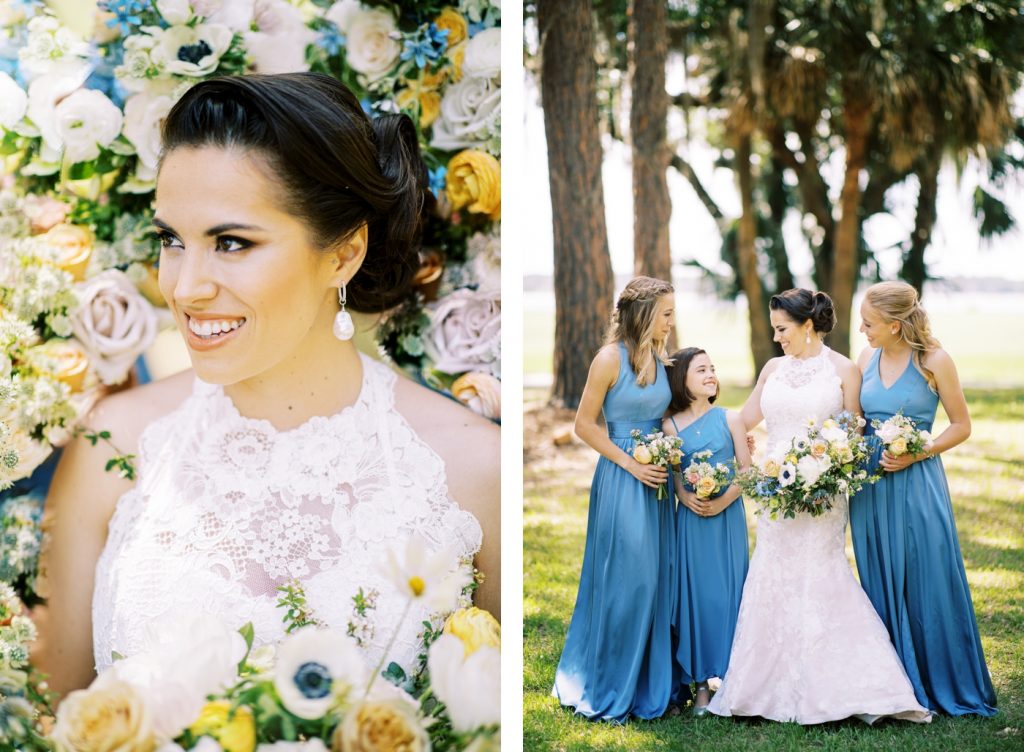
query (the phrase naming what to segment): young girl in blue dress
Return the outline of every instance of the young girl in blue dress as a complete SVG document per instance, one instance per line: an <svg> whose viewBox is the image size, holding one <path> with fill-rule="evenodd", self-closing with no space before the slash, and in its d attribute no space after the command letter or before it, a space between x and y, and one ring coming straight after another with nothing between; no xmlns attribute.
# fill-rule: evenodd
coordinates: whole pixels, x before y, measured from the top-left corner
<svg viewBox="0 0 1024 752"><path fill-rule="evenodd" d="M682 505L675 516L677 577L674 592L673 623L673 646L677 681L677 696L685 696L689 684L695 683L694 714L703 716L710 699L708 679L725 676L748 565L748 541L745 511L739 486L732 484L710 499L701 499L680 471L674 474L675 491ZM714 405L720 390L714 367L706 351L692 346L674 353L668 372L672 395L671 416L662 423L665 434L683 438L683 470L689 465L695 453L711 449L710 465L724 464L732 474L734 460L742 470L751 464L743 422L739 414Z"/></svg>
<svg viewBox="0 0 1024 752"><path fill-rule="evenodd" d="M659 431L671 397L665 370L665 343L674 321L673 288L666 282L641 276L629 282L617 301L607 344L595 355L574 424L577 435L601 454L591 488L586 542L578 594L552 691L562 704L589 718L623 722L630 716L656 718L666 711L672 689L670 573L662 564L671 560L673 548L672 501L657 501L655 488L669 480L666 470L633 459L633 428L645 434ZM606 428L597 422L603 412Z"/></svg>
<svg viewBox="0 0 1024 752"><path fill-rule="evenodd" d="M884 472L880 481L865 487L850 501L851 532L861 583L887 628L913 686L918 701L930 710L956 716L967 714L990 716L996 713L996 698L985 661L959 544L948 487L940 454L968 439L971 430L970 417L954 363L931 334L928 319L913 287L901 282L884 282L868 288L861 309L862 327L870 346L861 353L858 364L863 373L860 399L866 420L884 421L899 412L913 420L919 430L931 430L938 403L942 403L951 425L930 441L922 454L893 456L879 446L875 454Z"/></svg>

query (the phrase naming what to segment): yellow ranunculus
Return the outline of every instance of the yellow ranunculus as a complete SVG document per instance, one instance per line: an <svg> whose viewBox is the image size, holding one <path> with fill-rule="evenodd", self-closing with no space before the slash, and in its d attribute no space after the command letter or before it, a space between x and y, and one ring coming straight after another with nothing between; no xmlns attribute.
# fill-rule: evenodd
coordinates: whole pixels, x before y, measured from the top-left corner
<svg viewBox="0 0 1024 752"><path fill-rule="evenodd" d="M254 717L251 710L245 706L240 706L231 715L231 702L224 700L208 702L202 710L199 717L188 729L196 737L207 735L217 740L226 752L253 752L256 745L256 733Z"/></svg>
<svg viewBox="0 0 1024 752"><path fill-rule="evenodd" d="M58 251L57 265L72 275L76 281L82 281L95 243L95 237L90 228L84 226L62 223L53 227L46 232L38 236L39 240Z"/></svg>
<svg viewBox="0 0 1024 752"><path fill-rule="evenodd" d="M888 450L892 455L897 456L904 455L907 451L907 441L901 437L896 439L889 445Z"/></svg>
<svg viewBox="0 0 1024 752"><path fill-rule="evenodd" d="M441 95L437 92L423 88L419 89L414 83L410 88L402 89L396 97L396 102L401 109L413 109L418 103L419 111L419 121L422 128L429 127L436 119L440 112Z"/></svg>
<svg viewBox="0 0 1024 752"><path fill-rule="evenodd" d="M48 363L47 368L55 379L67 385L72 393L82 391L89 366L89 359L83 347L75 340L52 339L39 346L38 351Z"/></svg>
<svg viewBox="0 0 1024 752"><path fill-rule="evenodd" d="M117 749L150 752L157 747L150 710L133 686L116 679L105 679L101 676L89 689L70 692L60 706L51 736L59 752L104 752Z"/></svg>
<svg viewBox="0 0 1024 752"><path fill-rule="evenodd" d="M467 42L463 42L454 46L450 46L447 52L447 56L451 62L453 70L452 75L453 81L458 82L462 79L462 67L465 56Z"/></svg>
<svg viewBox="0 0 1024 752"><path fill-rule="evenodd" d="M488 611L474 607L458 609L447 620L443 629L444 633L453 635L460 639L463 644L466 657L485 646L500 649L501 631L500 625Z"/></svg>
<svg viewBox="0 0 1024 752"><path fill-rule="evenodd" d="M465 207L469 212L487 215L492 220L499 220L501 212L501 187L500 164L491 154L475 149L467 149L455 155L448 164L446 193L453 208L457 210Z"/></svg>
<svg viewBox="0 0 1024 752"><path fill-rule="evenodd" d="M652 458L649 449L644 445L637 445L633 452L634 459L641 464L650 464Z"/></svg>
<svg viewBox="0 0 1024 752"><path fill-rule="evenodd" d="M464 17L454 9L450 7L445 7L441 12L434 22L439 29L445 29L449 30L449 34L447 38L447 44L449 49L466 39L468 35L468 23Z"/></svg>

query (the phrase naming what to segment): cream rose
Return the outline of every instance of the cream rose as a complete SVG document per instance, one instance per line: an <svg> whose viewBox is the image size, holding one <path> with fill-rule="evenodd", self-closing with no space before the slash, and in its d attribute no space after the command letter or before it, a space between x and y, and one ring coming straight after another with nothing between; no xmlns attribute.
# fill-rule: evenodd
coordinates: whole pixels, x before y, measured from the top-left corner
<svg viewBox="0 0 1024 752"><path fill-rule="evenodd" d="M908 449L906 440L902 436L892 441L887 450L894 456L900 456L906 453Z"/></svg>
<svg viewBox="0 0 1024 752"><path fill-rule="evenodd" d="M111 750L131 750L135 752L150 752L157 747L149 708L137 689L130 684L105 675L94 681L90 689L73 691L63 701L58 710L52 738L60 752L107 752Z"/></svg>
<svg viewBox="0 0 1024 752"><path fill-rule="evenodd" d="M436 148L451 151L462 148L482 146L492 138L500 120L501 90L490 78L465 78L461 81L449 87L441 101L439 118L434 125L431 144Z"/></svg>
<svg viewBox="0 0 1024 752"><path fill-rule="evenodd" d="M697 495L704 498L709 498L711 494L715 491L716 485L715 480L710 477L704 477L699 479L696 487Z"/></svg>
<svg viewBox="0 0 1024 752"><path fill-rule="evenodd" d="M87 266L95 245L95 237L91 229L85 226L69 224L58 224L39 236L39 240L47 246L55 250L57 254L56 261L57 266L70 274L77 281L81 281L84 277Z"/></svg>
<svg viewBox="0 0 1024 752"><path fill-rule="evenodd" d="M497 291L476 291L460 289L430 305L429 313L432 323L426 335L425 349L438 371L455 374L470 371L479 371L500 377L500 340L501 320L500 299Z"/></svg>
<svg viewBox="0 0 1024 752"><path fill-rule="evenodd" d="M28 94L6 73L0 71L0 128L11 129L23 118L26 113L28 105Z"/></svg>
<svg viewBox="0 0 1024 752"><path fill-rule="evenodd" d="M494 648L482 647L466 657L462 641L453 635L443 634L430 647L428 653L428 666L432 686L437 697L445 704L454 729L461 733L500 723L500 651Z"/></svg>
<svg viewBox="0 0 1024 752"><path fill-rule="evenodd" d="M457 399L476 413L490 419L499 419L501 415L501 405L500 382L490 374L477 372L468 372L459 377L452 385L451 392Z"/></svg>
<svg viewBox="0 0 1024 752"><path fill-rule="evenodd" d="M461 67L462 75L466 77L475 77L495 79L500 79L501 67L501 28L494 27L479 32L468 41Z"/></svg>
<svg viewBox="0 0 1024 752"><path fill-rule="evenodd" d="M112 269L103 272L76 286L80 304L71 318L73 332L85 348L101 381L109 386L124 381L135 359L152 344L157 332L157 320L154 310L122 272Z"/></svg>
<svg viewBox="0 0 1024 752"><path fill-rule="evenodd" d="M120 109L103 93L95 90L79 89L71 94L57 105L54 111L54 115L57 132L64 145L64 157L66 162L75 163L87 161L97 158L100 153L100 147L108 146L120 133L123 117Z"/></svg>
<svg viewBox="0 0 1024 752"><path fill-rule="evenodd" d="M642 465L650 464L652 458L650 450L646 446L641 444L636 446L633 451L633 458Z"/></svg>
<svg viewBox="0 0 1024 752"><path fill-rule="evenodd" d="M163 121L176 101L174 95L144 91L129 97L124 106L124 135L132 143L141 162L147 167L156 170L161 150L161 129Z"/></svg>
<svg viewBox="0 0 1024 752"><path fill-rule="evenodd" d="M72 393L81 392L84 386L89 364L89 359L83 348L74 340L53 339L44 343L37 348L39 353L45 361L44 367L57 380L67 385Z"/></svg>
<svg viewBox="0 0 1024 752"><path fill-rule="evenodd" d="M346 19L347 27L344 31L347 37L346 58L348 65L371 81L378 80L390 71L398 59L403 45L396 38L398 32L395 20L391 13L380 8L361 9L350 12Z"/></svg>
<svg viewBox="0 0 1024 752"><path fill-rule="evenodd" d="M375 752L379 750L402 750L406 752L417 752L430 749L429 737L418 715L416 706L407 700L398 698L362 701L348 711L334 733L331 746L332 752Z"/></svg>

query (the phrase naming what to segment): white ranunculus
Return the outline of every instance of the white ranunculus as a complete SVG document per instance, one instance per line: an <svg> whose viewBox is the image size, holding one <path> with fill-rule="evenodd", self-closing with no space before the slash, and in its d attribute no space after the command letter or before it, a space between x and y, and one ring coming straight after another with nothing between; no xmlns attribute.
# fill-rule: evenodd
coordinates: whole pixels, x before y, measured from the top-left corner
<svg viewBox="0 0 1024 752"><path fill-rule="evenodd" d="M432 146L447 151L484 146L492 137L496 126L500 120L501 91L491 78L471 78L463 77L461 81L449 87L446 91L440 105L440 116L433 126Z"/></svg>
<svg viewBox="0 0 1024 752"><path fill-rule="evenodd" d="M127 99L124 108L124 135L134 146L140 161L151 170L155 170L158 164L161 147L161 125L177 98L168 94L156 94L143 91Z"/></svg>
<svg viewBox="0 0 1024 752"><path fill-rule="evenodd" d="M363 690L369 680L370 672L355 641L342 633L309 626L296 631L282 642L277 652L277 660L274 670L274 685L286 709L299 717L312 720L322 718L340 697L343 702L356 699L352 694Z"/></svg>
<svg viewBox="0 0 1024 752"><path fill-rule="evenodd" d="M797 469L803 485L805 488L813 485L820 477L823 472L827 469L828 465L821 462L810 454L799 459L797 465Z"/></svg>
<svg viewBox="0 0 1024 752"><path fill-rule="evenodd" d="M501 322L500 291L460 289L430 305L429 312L432 323L425 340L425 349L437 371L454 374L475 370L485 372L500 377L500 338Z"/></svg>
<svg viewBox="0 0 1024 752"><path fill-rule="evenodd" d="M192 17L192 10L188 0L156 0L156 6L159 13L168 24L175 25L186 24Z"/></svg>
<svg viewBox="0 0 1024 752"><path fill-rule="evenodd" d="M443 634L430 647L428 653L428 667L432 689L438 698L444 703L453 727L457 732L464 733L471 732L482 727L500 723L500 651L484 645L466 657L462 641L453 635Z"/></svg>
<svg viewBox="0 0 1024 752"><path fill-rule="evenodd" d="M497 26L480 32L468 41L462 66L462 76L467 77L472 77L500 79L501 50L500 46L501 30Z"/></svg>
<svg viewBox="0 0 1024 752"><path fill-rule="evenodd" d="M58 103L81 86L89 76L90 69L87 63L77 62L55 68L51 73L34 79L29 86L27 116L39 130L45 146L58 154L62 146L62 140L57 127L55 116L55 110Z"/></svg>
<svg viewBox="0 0 1024 752"><path fill-rule="evenodd" d="M156 38L156 42L150 53L152 59L165 73L184 76L200 77L208 75L216 69L220 59L230 47L234 33L229 27L214 23L206 23L193 27L182 25L161 29L154 27L146 27L142 29Z"/></svg>
<svg viewBox="0 0 1024 752"><path fill-rule="evenodd" d="M0 128L11 129L25 116L28 106L28 94L6 73L0 71Z"/></svg>
<svg viewBox="0 0 1024 752"><path fill-rule="evenodd" d="M359 0L340 0L332 5L325 14L325 19L335 24L341 33L346 34L349 26L352 20L361 10L362 6Z"/></svg>
<svg viewBox="0 0 1024 752"><path fill-rule="evenodd" d="M121 110L103 93L95 90L79 89L68 96L56 106L54 114L57 132L64 145L64 157L67 162L76 163L95 159L100 155L100 146L108 146L120 133L123 117Z"/></svg>
<svg viewBox="0 0 1024 752"><path fill-rule="evenodd" d="M367 77L371 82L385 76L392 68L400 56L402 48L401 42L397 39L398 33L395 19L390 12L381 8L361 9L357 12L353 13L348 20L346 54L346 60L351 68Z"/></svg>
<svg viewBox="0 0 1024 752"><path fill-rule="evenodd" d="M81 283L75 287L80 303L71 318L73 332L89 354L90 360L102 382L111 385L122 382L138 356L150 346L157 333L157 318L153 309L124 273L111 268Z"/></svg>

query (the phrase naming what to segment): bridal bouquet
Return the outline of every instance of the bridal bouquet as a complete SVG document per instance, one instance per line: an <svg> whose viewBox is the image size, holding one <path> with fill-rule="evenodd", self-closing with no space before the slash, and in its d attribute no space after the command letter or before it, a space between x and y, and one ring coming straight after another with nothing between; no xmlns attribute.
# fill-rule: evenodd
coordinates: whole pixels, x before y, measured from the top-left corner
<svg viewBox="0 0 1024 752"><path fill-rule="evenodd" d="M683 443L682 439L677 436L666 436L661 432L656 432L645 435L638 429L634 429L630 434L635 443L632 454L633 458L641 464L653 464L660 467L667 468L681 464L683 454L681 450ZM659 484L657 491L657 500L662 500L668 496L667 484Z"/></svg>
<svg viewBox="0 0 1024 752"><path fill-rule="evenodd" d="M914 455L926 452L928 444L931 440L931 434L926 430L918 430L913 420L901 414L900 412L884 421L875 420L871 422L872 428L886 450L893 456L900 456L908 453Z"/></svg>
<svg viewBox="0 0 1024 752"><path fill-rule="evenodd" d="M251 624L236 632L212 618L187 614L183 622L153 625L148 649L117 661L87 689L70 693L59 707L50 738L58 751L114 749L216 752L251 752L255 750L364 751L391 749L415 751L500 748L500 626L487 612L470 606L424 623L420 670L410 678L396 662L383 667L401 623L376 666L369 664L362 644L377 594L358 592L348 630L324 628L307 606L300 585L281 587L287 635L277 644L254 648ZM455 604L467 581L446 551L428 555L421 540L413 537L401 558L393 554L385 570L409 603Z"/></svg>
<svg viewBox="0 0 1024 752"><path fill-rule="evenodd" d="M732 474L727 466L721 462L713 465L707 461L714 453L711 449L691 454L691 463L682 472L682 478L687 485L692 488L696 496L701 499L709 499L716 496L732 483Z"/></svg>
<svg viewBox="0 0 1024 752"><path fill-rule="evenodd" d="M806 432L794 437L787 451L780 455L768 457L760 462L755 461L749 470L737 473L736 480L745 494L760 504L759 512L767 512L771 519L795 517L798 512L818 516L832 508L832 498L838 495L856 493L864 484L876 481L878 476L869 476L865 468L870 454L867 442L858 430L867 424L862 418L845 411L818 424L816 420L808 419Z"/></svg>

